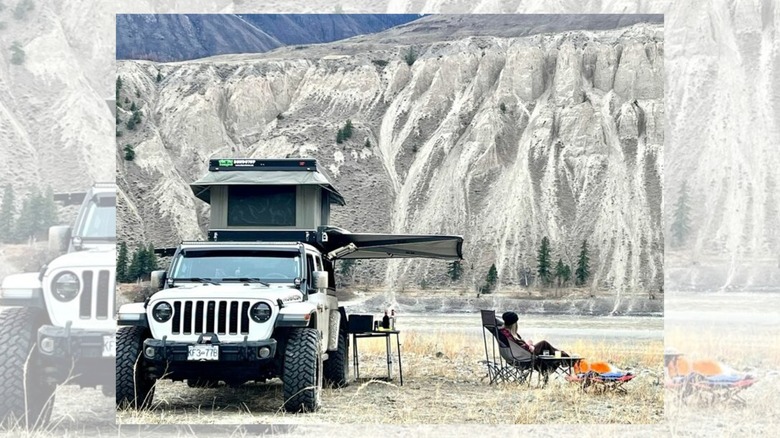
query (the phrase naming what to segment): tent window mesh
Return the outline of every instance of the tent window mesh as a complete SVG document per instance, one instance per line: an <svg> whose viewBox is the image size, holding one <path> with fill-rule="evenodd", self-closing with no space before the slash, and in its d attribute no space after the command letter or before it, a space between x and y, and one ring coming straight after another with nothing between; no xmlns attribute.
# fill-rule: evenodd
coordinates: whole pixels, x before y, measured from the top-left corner
<svg viewBox="0 0 780 438"><path fill-rule="evenodd" d="M283 186L275 187L265 186L261 188L250 186L229 186L228 191L228 226L296 226L296 190L294 186L287 187Z"/></svg>

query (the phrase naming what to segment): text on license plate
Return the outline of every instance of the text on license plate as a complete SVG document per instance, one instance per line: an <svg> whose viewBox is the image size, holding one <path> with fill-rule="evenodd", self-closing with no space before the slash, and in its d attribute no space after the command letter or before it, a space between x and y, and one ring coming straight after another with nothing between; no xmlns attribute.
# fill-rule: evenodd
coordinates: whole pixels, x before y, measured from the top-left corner
<svg viewBox="0 0 780 438"><path fill-rule="evenodd" d="M219 360L219 347L216 345L189 345L188 348L188 355L187 360L198 361L215 361Z"/></svg>
<svg viewBox="0 0 780 438"><path fill-rule="evenodd" d="M112 335L108 336L103 336L103 348L102 357L116 357L116 337Z"/></svg>

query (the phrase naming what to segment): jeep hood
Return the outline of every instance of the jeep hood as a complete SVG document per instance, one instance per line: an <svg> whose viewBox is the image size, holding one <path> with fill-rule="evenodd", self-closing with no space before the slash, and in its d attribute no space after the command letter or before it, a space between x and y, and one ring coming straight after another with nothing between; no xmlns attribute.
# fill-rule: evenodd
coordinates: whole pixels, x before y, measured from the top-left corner
<svg viewBox="0 0 780 438"><path fill-rule="evenodd" d="M70 268L114 268L116 264L116 247L112 245L104 248L99 248L69 253L63 255L50 262L47 266L47 270Z"/></svg>
<svg viewBox="0 0 780 438"><path fill-rule="evenodd" d="M256 283L222 283L218 285L208 284L188 284L166 289L159 291L152 296L150 302L154 302L162 300L197 299L210 300L253 299L268 299L275 303L279 298L284 302L303 302L303 295L301 291L291 286L284 285L267 287Z"/></svg>

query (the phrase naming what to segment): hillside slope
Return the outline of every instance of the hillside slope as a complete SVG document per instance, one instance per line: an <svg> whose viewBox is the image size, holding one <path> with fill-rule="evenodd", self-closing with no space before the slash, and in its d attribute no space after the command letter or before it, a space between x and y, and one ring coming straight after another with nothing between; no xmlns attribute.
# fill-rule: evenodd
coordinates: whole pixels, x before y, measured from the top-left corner
<svg viewBox="0 0 780 438"><path fill-rule="evenodd" d="M349 203L335 212L332 222L349 230L406 233L456 233L466 236L467 282L481 282L491 263L496 262L503 284L518 284L523 270L536 270L535 254L543 236L550 236L554 257L574 265L583 238L591 245L594 283L621 292L659 288L663 277L661 219L664 123L662 27L654 23L606 31L574 31L515 38L482 36L414 45L419 57L411 67L402 60L409 47L367 42L323 45L309 51L284 49L264 55L236 55L172 64L130 61L118 63L126 91L146 115L142 127L119 140L135 145L136 160L119 164L120 204L119 236L127 241L150 241L159 246L204 235L207 206L194 199L187 185L205 171L207 158L221 156L273 157L314 156L324 164ZM403 287L403 283L442 279L447 269L443 262L415 260L364 264L357 277L382 278L392 287ZM349 118L356 125L354 138L342 145L335 144L335 132ZM155 79L159 71L165 79L158 84Z"/></svg>

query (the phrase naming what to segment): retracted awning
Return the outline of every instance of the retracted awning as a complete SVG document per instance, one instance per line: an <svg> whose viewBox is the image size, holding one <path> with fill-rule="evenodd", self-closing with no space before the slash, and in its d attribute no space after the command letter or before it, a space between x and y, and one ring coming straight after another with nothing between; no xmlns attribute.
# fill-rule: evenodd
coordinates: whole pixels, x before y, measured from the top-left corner
<svg viewBox="0 0 780 438"><path fill-rule="evenodd" d="M459 260L463 258L462 253L463 237L455 235L414 235L392 234L371 234L351 233L340 228L328 227L319 237L331 259L378 259L401 258L430 258L450 260Z"/></svg>

